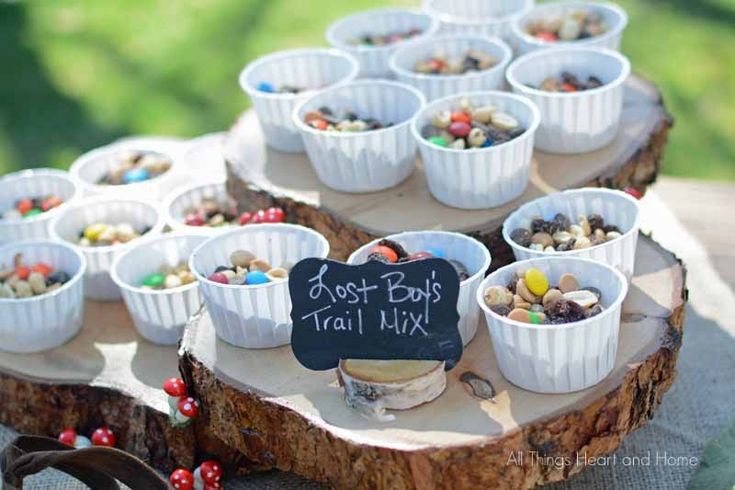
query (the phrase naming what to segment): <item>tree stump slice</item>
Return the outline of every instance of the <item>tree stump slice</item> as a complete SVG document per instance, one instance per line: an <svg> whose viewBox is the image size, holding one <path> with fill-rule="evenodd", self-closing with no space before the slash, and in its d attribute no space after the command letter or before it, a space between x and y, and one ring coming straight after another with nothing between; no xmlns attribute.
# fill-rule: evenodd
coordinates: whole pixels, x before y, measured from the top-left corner
<svg viewBox="0 0 735 490"><path fill-rule="evenodd" d="M177 375L177 350L175 346L161 346L150 343L139 336L125 307L122 302L98 302L87 300L85 304L84 321L81 332L68 343L58 348L35 354L15 354L0 352L0 422L22 432L56 437L64 428L73 427L81 434L89 436L96 427L109 426L117 436L118 447L135 455L164 471L169 471L176 465L191 467L194 462L195 442L193 428L175 429L169 424L167 398L161 387L164 379Z"/></svg>
<svg viewBox="0 0 735 490"><path fill-rule="evenodd" d="M288 220L313 228L326 236L331 246L330 257L344 261L352 251L373 238L401 231L443 229L463 232L478 238L492 250L495 268L513 261L511 249L504 244L499 232L504 218L520 205L549 192L589 185L622 188L630 186L643 190L655 180L668 132L673 122L655 85L639 76L632 76L626 84L621 128L615 140L602 150L578 155L556 155L535 151L529 187L523 195L501 207L484 210L460 210L441 204L430 195L420 161L411 176L397 187L376 193L348 194L335 191L320 183L305 154L286 154L267 148L254 111L246 111L229 131L224 144L224 153L228 174L228 191L236 200L241 211L278 205L286 210Z"/></svg>
<svg viewBox="0 0 735 490"><path fill-rule="evenodd" d="M208 313L204 312L189 325L181 345L181 369L201 402L208 422L207 431L254 462L287 471L340 488L520 488L562 480L584 469L584 464L573 464L562 468L532 463L532 451L541 456L576 458L577 453L593 457L608 454L618 447L626 435L649 420L674 380L676 361L682 338L686 294L683 265L672 255L643 234L639 239L635 275L625 304L615 371L597 386L568 395L542 395L523 390L505 380L497 367L484 319L457 367L448 373L447 389L438 399L408 411L392 411L397 420L385 423L366 419L345 406L334 371L314 372L301 367L288 346L262 350L240 349L217 339ZM458 377L469 370L492 382L497 392L495 402L476 398ZM522 461L515 463L508 458L523 454Z"/></svg>

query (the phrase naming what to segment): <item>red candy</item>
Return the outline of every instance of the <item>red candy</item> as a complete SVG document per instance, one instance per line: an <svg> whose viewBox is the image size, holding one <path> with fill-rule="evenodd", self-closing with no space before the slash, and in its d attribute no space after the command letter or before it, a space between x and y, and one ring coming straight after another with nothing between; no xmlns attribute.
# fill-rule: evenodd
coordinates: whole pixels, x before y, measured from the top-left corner
<svg viewBox="0 0 735 490"><path fill-rule="evenodd" d="M565 82L566 83L562 83L561 87L562 91L567 92L576 92L577 90L577 88L573 85L569 83Z"/></svg>
<svg viewBox="0 0 735 490"><path fill-rule="evenodd" d="M471 124L472 123L472 119L470 115L463 111L456 111L451 114L451 121L454 122L463 122L467 124Z"/></svg>
<svg viewBox="0 0 735 490"><path fill-rule="evenodd" d="M398 256L396 252L392 248L382 245L377 245L372 251L372 253L377 253L385 257L392 263L398 262Z"/></svg>
<svg viewBox="0 0 735 490"><path fill-rule="evenodd" d="M466 137L470 133L471 129L470 123L462 122L453 122L448 129L449 133L456 137Z"/></svg>
<svg viewBox="0 0 735 490"><path fill-rule="evenodd" d="M49 210L62 204L63 201L57 196L51 196L41 201L41 210L45 212Z"/></svg>
<svg viewBox="0 0 735 490"><path fill-rule="evenodd" d="M21 214L25 214L32 209L33 209L33 201L30 199L22 199L17 203L16 208Z"/></svg>
<svg viewBox="0 0 735 490"><path fill-rule="evenodd" d="M315 119L307 123L316 129L321 130L326 130L328 126L328 124L326 120L322 119Z"/></svg>
<svg viewBox="0 0 735 490"><path fill-rule="evenodd" d="M20 265L15 268L15 273L18 277L18 278L22 280L26 280L30 274L31 271L29 267Z"/></svg>
<svg viewBox="0 0 735 490"><path fill-rule="evenodd" d="M76 430L69 428L64 430L58 435L58 440L64 444L71 446L74 446L77 436Z"/></svg>
<svg viewBox="0 0 735 490"><path fill-rule="evenodd" d="M538 39L548 42L554 42L558 40L558 38L553 32L545 31L541 31L537 33L536 32L535 37Z"/></svg>
<svg viewBox="0 0 735 490"><path fill-rule="evenodd" d="M285 221L285 215L284 211L280 208L272 207L265 211L265 221L263 222L270 223L279 223Z"/></svg>
<svg viewBox="0 0 735 490"><path fill-rule="evenodd" d="M184 221L186 225L191 226L203 226L207 223L206 222L203 217L197 214L187 214Z"/></svg>
<svg viewBox="0 0 735 490"><path fill-rule="evenodd" d="M229 283L228 279L226 275L220 272L216 272L212 274L208 277L210 281L223 284L227 284Z"/></svg>
<svg viewBox="0 0 735 490"><path fill-rule="evenodd" d="M434 257L431 253L427 252L423 251L425 252L419 252L409 255L408 259L412 261L415 260L430 258Z"/></svg>
<svg viewBox="0 0 735 490"><path fill-rule="evenodd" d="M91 437L92 445L99 446L114 447L116 443L116 438L111 430L107 427L103 427L95 430Z"/></svg>
<svg viewBox="0 0 735 490"><path fill-rule="evenodd" d="M45 277L46 277L53 272L54 268L50 265L43 263L39 262L32 266L31 269L32 272L37 272L41 274Z"/></svg>
<svg viewBox="0 0 735 490"><path fill-rule="evenodd" d="M639 200L643 197L643 193L639 190L633 187L627 187L622 190L630 195L635 198Z"/></svg>

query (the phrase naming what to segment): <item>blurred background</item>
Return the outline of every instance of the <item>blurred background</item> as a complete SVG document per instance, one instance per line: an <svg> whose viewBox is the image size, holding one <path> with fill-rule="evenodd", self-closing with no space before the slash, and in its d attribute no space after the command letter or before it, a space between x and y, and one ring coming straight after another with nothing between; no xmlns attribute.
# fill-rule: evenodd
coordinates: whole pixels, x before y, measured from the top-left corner
<svg viewBox="0 0 735 490"><path fill-rule="evenodd" d="M355 0L230 0L4 1L0 3L0 174L37 165L67 168L78 154L129 134L153 134L192 137L211 132L226 130L250 103L237 84L238 73L249 60L272 51L296 46L326 45L322 32L331 21L350 12L386 5L417 5L419 1ZM735 181L735 0L616 0L627 10L631 20L624 35L623 52L631 58L633 69L658 83L675 123L665 155L663 174Z"/></svg>

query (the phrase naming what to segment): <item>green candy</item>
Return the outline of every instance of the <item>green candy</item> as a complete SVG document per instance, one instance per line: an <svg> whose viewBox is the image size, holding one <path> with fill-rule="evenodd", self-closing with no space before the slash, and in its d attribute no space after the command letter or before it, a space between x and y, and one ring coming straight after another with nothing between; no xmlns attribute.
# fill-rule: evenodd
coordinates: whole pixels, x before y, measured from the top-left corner
<svg viewBox="0 0 735 490"><path fill-rule="evenodd" d="M158 273L146 276L143 280L143 286L152 287L158 287L163 285L165 281L165 275Z"/></svg>
<svg viewBox="0 0 735 490"><path fill-rule="evenodd" d="M444 138L440 136L432 136L428 138L428 141L436 145L443 147L448 147L448 143L445 138Z"/></svg>
<svg viewBox="0 0 735 490"><path fill-rule="evenodd" d="M542 322L540 317L537 312L532 311L528 311L529 319L531 324L541 324L544 322Z"/></svg>
<svg viewBox="0 0 735 490"><path fill-rule="evenodd" d="M23 215L24 218L38 215L42 213L42 210L38 208L32 208Z"/></svg>

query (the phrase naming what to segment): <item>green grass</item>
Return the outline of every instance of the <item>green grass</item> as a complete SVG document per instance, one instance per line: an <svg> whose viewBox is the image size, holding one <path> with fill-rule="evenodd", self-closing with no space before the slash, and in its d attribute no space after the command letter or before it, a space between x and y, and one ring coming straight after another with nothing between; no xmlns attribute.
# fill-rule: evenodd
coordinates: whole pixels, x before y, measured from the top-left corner
<svg viewBox="0 0 735 490"><path fill-rule="evenodd" d="M78 154L124 135L145 133L190 136L226 129L249 103L237 84L238 73L248 61L267 52L295 46L324 45L323 32L329 22L347 13L384 4L413 3L363 0L272 0L106 1L39 0L26 2L0 2L0 143L0 173L35 166L67 167ZM657 82L676 121L665 157L664 174L735 180L735 104L731 100L735 83L735 1L726 0L620 0L631 17L622 50L631 58L635 69Z"/></svg>

